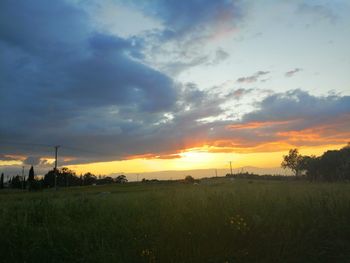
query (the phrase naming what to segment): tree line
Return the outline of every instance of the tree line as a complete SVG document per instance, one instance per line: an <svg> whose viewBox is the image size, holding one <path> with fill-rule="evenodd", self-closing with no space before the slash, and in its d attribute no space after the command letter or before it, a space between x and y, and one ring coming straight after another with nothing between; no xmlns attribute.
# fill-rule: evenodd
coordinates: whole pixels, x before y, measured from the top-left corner
<svg viewBox="0 0 350 263"><path fill-rule="evenodd" d="M306 178L312 181L339 181L350 180L350 142L348 145L344 147L339 150L329 150L325 152L321 156L317 157L313 155L309 156L299 154L298 149L290 149L288 155L283 156L283 160L281 164L282 168L287 168L291 169L294 174L297 178Z"/></svg>
<svg viewBox="0 0 350 263"><path fill-rule="evenodd" d="M128 181L125 175L120 175L115 178L109 177L110 176L105 177L97 176L89 172L78 176L74 171L69 169L65 167L58 169L52 169L41 178L37 178L35 175L33 166L31 166L28 176L14 176L9 180L8 185L9 188L22 189L35 190L39 190L44 188L63 187L79 186L94 185L109 184L118 183L125 183ZM4 175L2 172L0 182L0 188L4 188Z"/></svg>

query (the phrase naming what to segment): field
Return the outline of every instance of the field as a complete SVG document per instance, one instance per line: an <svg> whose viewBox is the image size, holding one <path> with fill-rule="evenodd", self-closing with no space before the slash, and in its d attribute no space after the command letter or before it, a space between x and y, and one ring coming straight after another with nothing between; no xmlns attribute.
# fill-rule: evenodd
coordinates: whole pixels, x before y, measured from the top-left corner
<svg viewBox="0 0 350 263"><path fill-rule="evenodd" d="M166 183L130 183L122 185L96 186L54 190L33 193L4 190L0 192L0 262L192 262L350 262L350 184L341 184L311 183L295 181L238 180L219 179L202 181L198 184Z"/></svg>

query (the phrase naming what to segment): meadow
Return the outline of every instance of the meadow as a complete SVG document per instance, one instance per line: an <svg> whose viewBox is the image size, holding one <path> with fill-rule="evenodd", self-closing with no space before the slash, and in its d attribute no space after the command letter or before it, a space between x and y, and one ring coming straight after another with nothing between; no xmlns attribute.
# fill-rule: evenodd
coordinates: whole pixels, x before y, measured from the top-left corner
<svg viewBox="0 0 350 263"><path fill-rule="evenodd" d="M301 181L285 181L234 179L223 179L203 180L198 184L170 183L131 183L114 185L64 188L31 193L12 190L0 190L0 262L193 262L350 262L350 183L312 183Z"/></svg>

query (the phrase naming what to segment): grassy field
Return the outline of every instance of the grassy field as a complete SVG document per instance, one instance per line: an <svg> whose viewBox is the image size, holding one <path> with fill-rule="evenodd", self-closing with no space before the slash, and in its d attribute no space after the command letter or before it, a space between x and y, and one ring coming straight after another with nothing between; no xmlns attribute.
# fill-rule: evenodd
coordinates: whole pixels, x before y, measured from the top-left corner
<svg viewBox="0 0 350 263"><path fill-rule="evenodd" d="M197 185L187 185L179 183L165 183L151 184L131 183L123 185L84 187L34 193L27 193L4 190L0 192L0 262L192 262L350 262L350 184L317 184L302 182L230 180L226 179L203 181Z"/></svg>

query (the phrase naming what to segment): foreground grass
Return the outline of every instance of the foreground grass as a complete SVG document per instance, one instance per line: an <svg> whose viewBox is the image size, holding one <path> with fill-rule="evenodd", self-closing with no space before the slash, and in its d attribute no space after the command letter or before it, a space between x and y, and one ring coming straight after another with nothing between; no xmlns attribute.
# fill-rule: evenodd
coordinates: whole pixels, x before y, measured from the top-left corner
<svg viewBox="0 0 350 263"><path fill-rule="evenodd" d="M6 191L0 192L0 262L6 262L309 262L350 262L350 184L314 184L303 182L251 181L243 180L219 180L202 182L198 185L170 184L134 184L73 188L35 193L17 193Z"/></svg>

